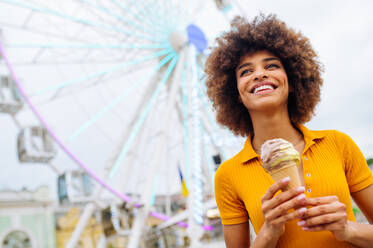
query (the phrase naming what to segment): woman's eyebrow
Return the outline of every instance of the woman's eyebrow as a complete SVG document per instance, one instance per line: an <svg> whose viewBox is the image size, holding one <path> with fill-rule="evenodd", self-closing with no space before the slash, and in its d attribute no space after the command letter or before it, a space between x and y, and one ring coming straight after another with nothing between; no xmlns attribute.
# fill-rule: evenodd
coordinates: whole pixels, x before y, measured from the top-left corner
<svg viewBox="0 0 373 248"><path fill-rule="evenodd" d="M271 57L263 59L263 62L266 62L274 60L280 61L280 59L275 57Z"/></svg>
<svg viewBox="0 0 373 248"><path fill-rule="evenodd" d="M245 63L241 65L237 68L237 71L246 66L249 66L253 64L250 62L246 63Z"/></svg>
<svg viewBox="0 0 373 248"><path fill-rule="evenodd" d="M269 58L265 58L261 61L266 62L268 62L274 60L280 61L280 59L275 57L267 57ZM245 63L241 65L237 68L237 71L246 66L249 66L253 64L250 62L246 62L248 63Z"/></svg>

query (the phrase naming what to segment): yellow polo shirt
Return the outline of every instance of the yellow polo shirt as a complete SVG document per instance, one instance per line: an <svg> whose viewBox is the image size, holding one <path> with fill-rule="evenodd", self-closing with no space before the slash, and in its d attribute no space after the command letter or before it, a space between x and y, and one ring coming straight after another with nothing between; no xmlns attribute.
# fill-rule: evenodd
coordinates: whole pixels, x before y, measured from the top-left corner
<svg viewBox="0 0 373 248"><path fill-rule="evenodd" d="M335 130L315 131L308 130L304 125L298 125L299 129L303 134L305 141L305 148L301 155L303 166L306 193L306 197L315 197L331 195L336 195L342 203L346 205L348 220L355 221L352 209L350 193L364 189L373 183L373 176L362 153L350 137L345 134ZM260 157L253 149L250 136L241 151L232 158L220 165L215 176L215 194L223 225L229 225L247 222L249 217L257 234L264 222L264 218L261 208L261 197L274 182L268 173L263 169ZM305 248L326 247L331 248L336 247L356 247L346 242L341 242L335 239L331 232L327 231L317 232L305 232L297 224L298 220L294 220L286 224L285 233L280 237L277 247L296 248L300 247Z"/></svg>

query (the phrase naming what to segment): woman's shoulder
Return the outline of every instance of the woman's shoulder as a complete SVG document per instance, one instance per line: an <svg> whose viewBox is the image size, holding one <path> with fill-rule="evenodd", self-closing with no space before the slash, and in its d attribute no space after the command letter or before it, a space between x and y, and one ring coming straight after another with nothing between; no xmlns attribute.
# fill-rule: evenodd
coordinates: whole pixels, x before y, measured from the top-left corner
<svg viewBox="0 0 373 248"><path fill-rule="evenodd" d="M216 176L217 176L221 175L225 177L230 174L232 174L232 172L236 170L241 163L240 164L241 151L236 154L228 159L222 162L219 166L216 171Z"/></svg>
<svg viewBox="0 0 373 248"><path fill-rule="evenodd" d="M332 138L339 141L350 142L352 141L352 139L349 135L344 132L334 129L331 129L327 130L322 130L314 131L328 138Z"/></svg>
<svg viewBox="0 0 373 248"><path fill-rule="evenodd" d="M344 132L334 129L327 129L323 130L307 130L307 134L313 138L322 138L333 139L341 141L343 140L347 142L350 141L352 141L351 137Z"/></svg>
<svg viewBox="0 0 373 248"><path fill-rule="evenodd" d="M309 132L313 138L312 138L316 143L329 145L333 144L337 147L342 150L355 148L357 146L353 139L347 134L344 132L334 129L331 129L327 130L310 130Z"/></svg>

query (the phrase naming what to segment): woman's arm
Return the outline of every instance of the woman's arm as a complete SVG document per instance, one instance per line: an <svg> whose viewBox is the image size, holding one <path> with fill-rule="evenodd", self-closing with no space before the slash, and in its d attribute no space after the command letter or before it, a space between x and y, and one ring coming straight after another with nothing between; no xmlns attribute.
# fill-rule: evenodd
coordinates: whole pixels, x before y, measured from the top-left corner
<svg viewBox="0 0 373 248"><path fill-rule="evenodd" d="M305 231L315 232L328 230L332 232L337 239L342 241L346 241L360 247L369 248L373 247L373 225L357 223L349 221L348 222L344 204L340 202L336 196L326 196L328 197L312 198L308 198L307 201L308 205L315 207L308 209L303 221L299 222L299 225L302 226ZM355 201L370 222L372 224L373 216L373 185L371 185L366 188L352 194Z"/></svg>
<svg viewBox="0 0 373 248"><path fill-rule="evenodd" d="M354 200L369 222L371 224L373 224L373 184L362 190L355 192L351 194Z"/></svg>
<svg viewBox="0 0 373 248"><path fill-rule="evenodd" d="M291 220L303 217L306 210L305 206L306 200L304 193L304 187L288 190L281 193L276 196L275 195L280 189L284 190L289 183L290 179L288 177L273 184L262 197L262 209L265 221L252 245L250 245L249 222L233 225L224 225L223 229L224 231L224 237L227 248L272 248L276 247L279 238L285 230L285 223ZM297 211L289 212L290 209L297 209Z"/></svg>
<svg viewBox="0 0 373 248"><path fill-rule="evenodd" d="M227 248L246 248L250 247L250 248L261 247L275 247L279 238L275 239L272 237L265 237L262 230L258 234L254 242L251 247L250 239L250 233L249 222L233 225L223 225L224 236L225 242Z"/></svg>
<svg viewBox="0 0 373 248"><path fill-rule="evenodd" d="M373 247L373 189L373 184L366 188L357 192L353 193L352 196L354 200L366 217L370 224L362 224L353 222L349 222L350 227L351 231L349 236L346 241L357 245L361 247Z"/></svg>
<svg viewBox="0 0 373 248"><path fill-rule="evenodd" d="M249 222L239 224L231 225L223 225L223 229L225 242L227 248L246 248L250 247L250 235Z"/></svg>

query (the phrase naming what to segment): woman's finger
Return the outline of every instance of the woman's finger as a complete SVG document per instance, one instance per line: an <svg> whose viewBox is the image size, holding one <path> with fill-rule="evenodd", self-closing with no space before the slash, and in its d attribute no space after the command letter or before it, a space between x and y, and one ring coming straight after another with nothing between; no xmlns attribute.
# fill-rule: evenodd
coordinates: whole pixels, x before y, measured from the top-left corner
<svg viewBox="0 0 373 248"><path fill-rule="evenodd" d="M277 207L283 203L286 202L300 194L304 193L305 189L303 186L297 188L288 190L274 197L273 198L262 203L262 209L264 212L268 211ZM300 199L304 205L306 204L305 197L304 195L302 198L303 199ZM294 207L302 204L298 204L291 207L290 208L290 209ZM281 209L286 211L289 209Z"/></svg>
<svg viewBox="0 0 373 248"><path fill-rule="evenodd" d="M307 210L307 209L303 207L297 210L286 214L272 221L272 224L277 225L283 224L291 220L299 218L302 218Z"/></svg>
<svg viewBox="0 0 373 248"><path fill-rule="evenodd" d="M337 201L338 202L334 202L327 204L319 205L312 207L308 209L305 215L305 218L308 218L323 215L330 213L341 212L345 212L346 208L345 204L342 203ZM308 199L304 200L307 201L307 200Z"/></svg>
<svg viewBox="0 0 373 248"><path fill-rule="evenodd" d="M306 197L304 194L301 194L296 197L290 198L283 202L279 205L272 208L272 211L269 211L266 216L267 219L272 220L282 215L283 215L287 214L290 209L295 209L305 205L305 201ZM274 198L270 201L275 200L277 200ZM284 194L286 193L281 193Z"/></svg>
<svg viewBox="0 0 373 248"><path fill-rule="evenodd" d="M331 213L318 216L305 219L302 220L298 222L298 225L303 227L307 227L321 225L329 224L335 222L345 219L347 216L345 212L337 212L335 213Z"/></svg>
<svg viewBox="0 0 373 248"><path fill-rule="evenodd" d="M340 221L338 221L331 223L327 224L312 226L302 227L303 230L311 232L326 231L326 230L331 231L338 231L343 229L344 227L344 223Z"/></svg>
<svg viewBox="0 0 373 248"><path fill-rule="evenodd" d="M301 228L305 231L312 232L316 232L328 230L327 227L329 225L335 224L333 222L332 224L322 225L315 226L309 227L303 227Z"/></svg>
<svg viewBox="0 0 373 248"><path fill-rule="evenodd" d="M338 197L334 195L334 196L317 197L315 198L307 198L306 203L311 206L316 206L318 205L331 203L337 201L339 201Z"/></svg>
<svg viewBox="0 0 373 248"><path fill-rule="evenodd" d="M274 183L265 193L262 197L261 199L262 203L265 201L272 199L275 194L281 189L283 189L289 184L290 180L289 176L279 181Z"/></svg>

